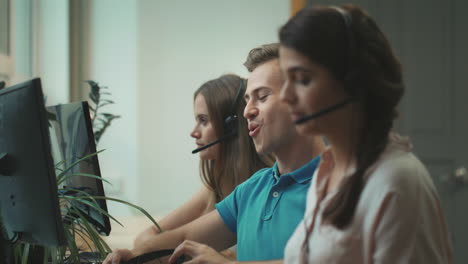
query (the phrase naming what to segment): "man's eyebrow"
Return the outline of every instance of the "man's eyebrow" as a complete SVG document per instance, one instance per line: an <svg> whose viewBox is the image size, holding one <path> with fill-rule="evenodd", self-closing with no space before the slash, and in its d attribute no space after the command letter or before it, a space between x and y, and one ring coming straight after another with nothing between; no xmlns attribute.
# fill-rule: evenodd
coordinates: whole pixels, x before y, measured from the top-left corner
<svg viewBox="0 0 468 264"><path fill-rule="evenodd" d="M295 67L288 68L287 71L288 73L303 72L309 72L311 71L303 67L297 66L293 66Z"/></svg>
<svg viewBox="0 0 468 264"><path fill-rule="evenodd" d="M266 86L259 86L261 87L257 87L253 89L250 93L253 94L258 94L260 91L265 90L270 90L272 89ZM251 97L246 93L244 96L244 99L247 100Z"/></svg>

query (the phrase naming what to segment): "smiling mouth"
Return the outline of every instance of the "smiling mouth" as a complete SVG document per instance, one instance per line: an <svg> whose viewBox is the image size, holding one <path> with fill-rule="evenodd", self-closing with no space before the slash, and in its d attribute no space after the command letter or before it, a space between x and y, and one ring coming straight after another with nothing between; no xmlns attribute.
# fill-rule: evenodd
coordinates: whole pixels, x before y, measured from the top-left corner
<svg viewBox="0 0 468 264"><path fill-rule="evenodd" d="M257 126L255 127L249 131L249 136L254 137L258 134L260 130L260 126Z"/></svg>

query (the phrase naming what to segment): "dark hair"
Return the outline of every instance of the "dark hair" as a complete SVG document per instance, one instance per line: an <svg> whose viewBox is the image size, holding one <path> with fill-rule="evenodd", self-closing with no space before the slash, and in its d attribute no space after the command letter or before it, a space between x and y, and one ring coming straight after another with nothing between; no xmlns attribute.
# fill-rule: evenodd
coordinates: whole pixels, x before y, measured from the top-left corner
<svg viewBox="0 0 468 264"><path fill-rule="evenodd" d="M265 44L253 49L250 51L244 64L244 65L250 73L251 72L257 67L262 64L274 59L278 59L279 57L279 43L272 43L270 44Z"/></svg>
<svg viewBox="0 0 468 264"><path fill-rule="evenodd" d="M216 159L211 161L207 160L201 160L200 169L202 181L215 193L215 202L220 201L232 192L235 187L247 179L255 172L262 168L269 167L273 165L273 159L269 156L261 155L257 154L254 143L248 134L248 127L246 119L242 117L245 106L245 101L241 99L235 108L235 114L238 116L237 121L237 135L226 140L220 143L220 156ZM245 80L238 76L233 74L228 74L204 83L194 94L194 100L198 94L203 95L207 105L209 115L218 138L228 132L224 130L224 121L231 113L234 102L239 89L242 89L240 96L245 92L245 87L242 87L241 80L245 84Z"/></svg>
<svg viewBox="0 0 468 264"><path fill-rule="evenodd" d="M324 211L324 220L339 228L344 228L351 222L365 182L363 178L365 171L378 159L388 142L388 135L393 125L393 121L397 115L396 107L404 92L404 88L401 65L393 52L387 39L370 16L359 7L352 5L341 5L341 9L346 13L341 15L339 8L329 7L309 7L300 11L280 29L279 36L281 45L293 49L302 54L313 62L321 65L328 69L336 79L342 82L344 90L357 102L362 105L363 113L363 122L357 136L358 140L352 154L356 157L357 167L354 174L344 179L338 193ZM351 19L347 27L345 20L347 15Z"/></svg>

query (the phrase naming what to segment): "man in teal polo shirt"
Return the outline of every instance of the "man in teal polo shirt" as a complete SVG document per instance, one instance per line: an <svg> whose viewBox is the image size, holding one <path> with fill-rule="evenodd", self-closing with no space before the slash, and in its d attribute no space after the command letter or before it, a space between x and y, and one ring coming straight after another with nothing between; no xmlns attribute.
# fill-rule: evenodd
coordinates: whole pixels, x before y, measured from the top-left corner
<svg viewBox="0 0 468 264"><path fill-rule="evenodd" d="M290 173L284 174L278 177L279 172L276 163L273 168L263 169L254 174L251 178L236 188L231 195L216 205L216 208L224 222L232 232L237 234L237 255L239 261L266 260L282 259L285 246L289 238L304 215L306 193L313 173L320 159L317 157L302 167Z"/></svg>
<svg viewBox="0 0 468 264"><path fill-rule="evenodd" d="M179 228L156 235L132 250L121 249L115 251L107 257L104 263L116 263L152 251L177 247L177 255L184 254L199 260L217 263L229 262L214 250L223 250L237 244L237 256L239 261L281 260L286 243L303 216L305 209L306 194L314 171L318 164L318 155L324 150L325 145L320 137L305 137L298 135L292 123L287 106L279 100L280 92L283 81L278 62L278 44L270 44L251 50L245 64L251 74L249 78L245 95L246 105L244 116L248 121L249 134L253 139L258 153L272 153L277 161L273 168L260 170L239 186L225 199L216 205L215 210Z"/></svg>

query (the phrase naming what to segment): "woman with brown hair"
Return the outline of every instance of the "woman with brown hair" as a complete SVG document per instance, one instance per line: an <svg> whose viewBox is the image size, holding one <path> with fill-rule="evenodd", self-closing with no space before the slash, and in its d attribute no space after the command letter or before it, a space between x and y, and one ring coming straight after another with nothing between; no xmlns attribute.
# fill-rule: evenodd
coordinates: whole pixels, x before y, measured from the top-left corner
<svg viewBox="0 0 468 264"><path fill-rule="evenodd" d="M235 187L247 179L257 171L263 168L272 166L274 162L271 157L257 154L253 142L248 133L247 120L242 117L245 106L243 98L246 80L234 74L228 74L204 83L194 94L194 112L196 124L190 135L195 139L198 148L192 152L200 154L200 172L203 183L203 187L187 202L164 217L159 223L163 230L171 230L190 222L213 210L216 203L222 200L233 191ZM136 246L153 236L160 232L154 225L138 235L135 241Z"/></svg>
<svg viewBox="0 0 468 264"><path fill-rule="evenodd" d="M321 135L326 137L330 144L328 150L323 153L320 165L316 171L308 194L306 212L302 221L289 241L285 251L285 263L452 263L452 251L447 229L439 198L432 181L425 167L411 152L409 142L392 131L397 105L404 93L404 87L401 66L393 52L387 39L370 16L361 9L353 5L344 5L340 7L310 7L301 11L287 22L280 30L280 65L286 81L282 91L282 99L288 103L298 132L303 135Z"/></svg>

